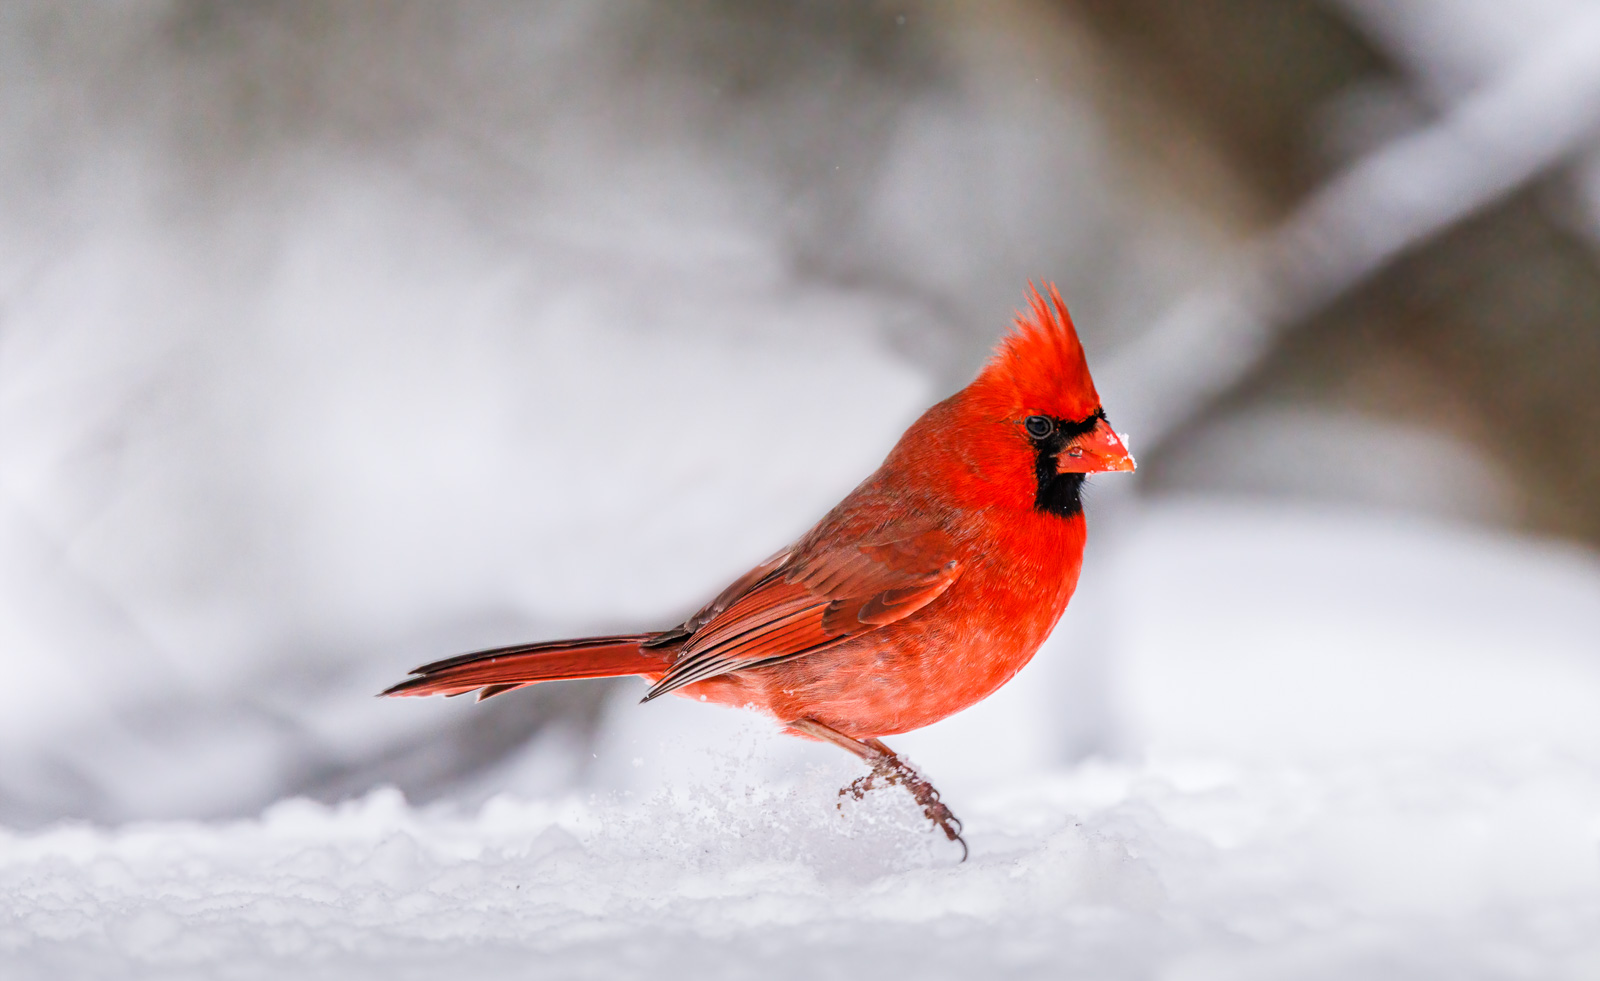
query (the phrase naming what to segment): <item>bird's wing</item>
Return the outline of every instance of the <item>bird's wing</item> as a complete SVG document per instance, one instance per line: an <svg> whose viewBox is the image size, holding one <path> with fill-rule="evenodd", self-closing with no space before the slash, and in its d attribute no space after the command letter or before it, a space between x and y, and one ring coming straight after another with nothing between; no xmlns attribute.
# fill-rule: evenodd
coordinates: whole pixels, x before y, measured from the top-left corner
<svg viewBox="0 0 1600 981"><path fill-rule="evenodd" d="M759 564L729 585L716 597L680 625L656 635L645 644L646 648L659 647L685 640L693 635L727 609L730 605L766 579L776 570L782 567L793 555L796 546L791 545L784 548Z"/></svg>
<svg viewBox="0 0 1600 981"><path fill-rule="evenodd" d="M725 592L704 611L711 616L690 618L693 628L678 659L646 695L646 701L692 682L825 649L914 613L941 595L961 573L952 536L940 527L923 526L888 528L863 540L816 550L801 550L776 557L736 584L745 588L739 593Z"/></svg>

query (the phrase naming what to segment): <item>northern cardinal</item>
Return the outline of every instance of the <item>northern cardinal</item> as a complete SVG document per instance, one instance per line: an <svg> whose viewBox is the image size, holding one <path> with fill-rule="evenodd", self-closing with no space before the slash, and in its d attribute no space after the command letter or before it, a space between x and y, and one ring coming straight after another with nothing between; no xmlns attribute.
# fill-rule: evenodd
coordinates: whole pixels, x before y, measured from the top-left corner
<svg viewBox="0 0 1600 981"><path fill-rule="evenodd" d="M766 711L792 734L833 743L865 760L872 771L841 792L859 797L879 779L908 788L931 821L964 848L959 822L932 787L878 738L926 726L986 698L1025 666L1060 618L1077 584L1086 537L1080 490L1088 473L1134 470L1134 460L1107 421L1066 307L1052 286L1047 299L1030 287L1028 307L971 384L925 412L902 436L883 464L805 535L749 571L683 623L661 631L516 645L465 654L422 666L383 695L459 694L478 689L480 699L546 680L641 675L652 683L643 701L668 693Z"/></svg>

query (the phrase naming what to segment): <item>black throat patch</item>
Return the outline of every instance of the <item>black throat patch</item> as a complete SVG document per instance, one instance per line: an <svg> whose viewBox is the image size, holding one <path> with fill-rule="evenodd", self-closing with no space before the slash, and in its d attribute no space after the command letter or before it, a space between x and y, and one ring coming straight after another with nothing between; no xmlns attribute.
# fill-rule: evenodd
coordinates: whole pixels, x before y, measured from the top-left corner
<svg viewBox="0 0 1600 981"><path fill-rule="evenodd" d="M1091 431L1106 416L1102 408L1083 420L1067 420L1051 417L1055 427L1048 437L1033 440L1036 456L1035 467L1037 486L1034 506L1036 510L1066 518L1073 517L1083 512L1081 494L1087 475L1082 473L1057 473L1058 457L1072 440Z"/></svg>

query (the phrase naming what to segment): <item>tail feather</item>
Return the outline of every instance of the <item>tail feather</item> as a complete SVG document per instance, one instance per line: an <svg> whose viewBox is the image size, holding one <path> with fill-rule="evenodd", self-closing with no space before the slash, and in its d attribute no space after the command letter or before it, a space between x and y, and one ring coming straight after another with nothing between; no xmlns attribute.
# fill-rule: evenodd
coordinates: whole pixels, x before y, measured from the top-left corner
<svg viewBox="0 0 1600 981"><path fill-rule="evenodd" d="M657 634L646 634L587 638L502 647L463 654L418 667L410 672L413 676L381 692L382 696L458 695L480 688L479 700L510 690L543 681L624 676L665 671L670 665L674 650L668 647L645 647Z"/></svg>

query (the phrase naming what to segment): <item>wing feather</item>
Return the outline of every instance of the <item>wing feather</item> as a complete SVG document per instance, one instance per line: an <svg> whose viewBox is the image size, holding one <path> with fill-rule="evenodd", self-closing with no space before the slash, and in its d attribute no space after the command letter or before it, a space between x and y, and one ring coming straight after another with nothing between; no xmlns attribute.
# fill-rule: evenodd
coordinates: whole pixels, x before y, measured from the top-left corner
<svg viewBox="0 0 1600 981"><path fill-rule="evenodd" d="M679 657L645 696L646 701L691 683L746 668L816 652L908 616L937 599L961 575L954 537L935 524L884 528L864 544L859 542L826 548L781 553L739 581L747 590L738 596L726 592L683 627L688 635Z"/></svg>

